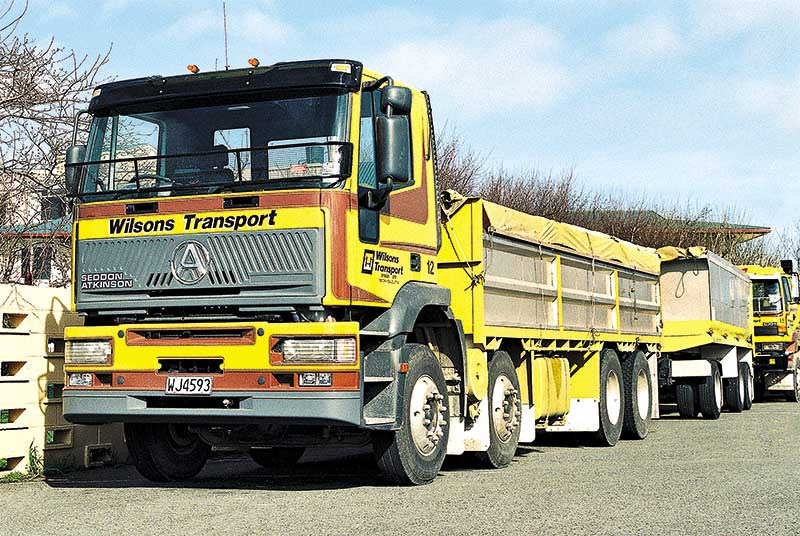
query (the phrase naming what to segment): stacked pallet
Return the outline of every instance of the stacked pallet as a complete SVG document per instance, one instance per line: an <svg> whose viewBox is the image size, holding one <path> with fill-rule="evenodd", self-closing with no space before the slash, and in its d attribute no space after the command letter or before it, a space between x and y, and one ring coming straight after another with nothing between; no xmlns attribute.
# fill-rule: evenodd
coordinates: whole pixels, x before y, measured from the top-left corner
<svg viewBox="0 0 800 536"><path fill-rule="evenodd" d="M80 316L70 311L70 290L0 284L0 477L13 471L26 472L43 468L70 469L100 465L116 460L124 461L126 456L121 430L118 425L87 426L69 424L63 417L61 396L64 386L64 328L81 324Z"/></svg>

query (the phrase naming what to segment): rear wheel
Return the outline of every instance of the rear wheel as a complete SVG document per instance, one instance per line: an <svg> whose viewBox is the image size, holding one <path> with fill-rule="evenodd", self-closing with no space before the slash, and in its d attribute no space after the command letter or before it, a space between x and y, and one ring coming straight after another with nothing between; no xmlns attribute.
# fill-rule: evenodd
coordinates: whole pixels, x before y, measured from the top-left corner
<svg viewBox="0 0 800 536"><path fill-rule="evenodd" d="M752 408L754 393L754 385L752 372L748 363L739 363L739 367L740 375L743 379L745 390L745 400L744 409L748 410Z"/></svg>
<svg viewBox="0 0 800 536"><path fill-rule="evenodd" d="M488 451L476 453L477 458L481 464L489 468L502 468L510 464L515 454L519 440L521 425L521 406L519 396L519 383L516 372L510 357L505 351L495 352L489 365L489 382L488 403L490 410L490 445Z"/></svg>
<svg viewBox="0 0 800 536"><path fill-rule="evenodd" d="M386 479L394 483L419 485L432 482L439 472L446 454L448 438L448 399L446 382L440 365L430 348L420 344L408 344L407 348L408 364L403 396L403 423L398 431L376 433L373 438L373 448L378 465Z"/></svg>
<svg viewBox="0 0 800 536"><path fill-rule="evenodd" d="M614 446L618 441L622 431L624 416L622 369L617 353L611 349L605 349L601 352L600 361L600 390L599 413L600 429L592 435L592 443L601 446Z"/></svg>
<svg viewBox="0 0 800 536"><path fill-rule="evenodd" d="M157 482L180 481L190 479L202 470L211 452L211 446L201 440L198 435L190 431L187 425L175 424L148 424L126 423L124 429L126 444L137 470L147 479Z"/></svg>
<svg viewBox="0 0 800 536"><path fill-rule="evenodd" d="M622 365L622 371L625 403L624 410L623 430L626 436L633 439L643 439L647 436L651 419L652 403L652 386L649 366L645 354L637 349Z"/></svg>
<svg viewBox="0 0 800 536"><path fill-rule="evenodd" d="M286 473L291 471L305 452L305 447L275 447L273 448L251 448L248 452L254 461L272 473Z"/></svg>
<svg viewBox="0 0 800 536"><path fill-rule="evenodd" d="M703 382L698 385L698 401L700 411L704 419L714 420L720 418L723 400L723 389L721 373L719 367L716 363L711 363L711 376L704 378Z"/></svg>
<svg viewBox="0 0 800 536"><path fill-rule="evenodd" d="M699 412L696 389L694 384L688 383L679 383L675 385L675 392L677 407L680 416L684 418L696 418Z"/></svg>
<svg viewBox="0 0 800 536"><path fill-rule="evenodd" d="M747 396L746 389L746 379L744 376L742 368L738 366L738 373L736 378L727 378L723 380L724 384L724 400L725 404L730 411L738 413L744 411Z"/></svg>

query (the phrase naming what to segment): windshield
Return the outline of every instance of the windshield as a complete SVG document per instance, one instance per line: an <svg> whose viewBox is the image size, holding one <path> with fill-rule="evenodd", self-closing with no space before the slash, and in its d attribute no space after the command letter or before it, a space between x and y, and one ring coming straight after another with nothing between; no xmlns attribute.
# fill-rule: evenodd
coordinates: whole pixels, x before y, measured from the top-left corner
<svg viewBox="0 0 800 536"><path fill-rule="evenodd" d="M783 311L783 306L779 280L752 280L753 298L753 309L755 313L760 313L764 312L771 313L779 313Z"/></svg>
<svg viewBox="0 0 800 536"><path fill-rule="evenodd" d="M347 150L348 94L331 94L318 96L303 96L208 106L169 107L129 110L93 120L88 142L86 162L80 165L82 178L80 191L86 200L114 199L148 193L163 196L245 189L279 187L283 188L338 185L349 174L348 163L344 157Z"/></svg>

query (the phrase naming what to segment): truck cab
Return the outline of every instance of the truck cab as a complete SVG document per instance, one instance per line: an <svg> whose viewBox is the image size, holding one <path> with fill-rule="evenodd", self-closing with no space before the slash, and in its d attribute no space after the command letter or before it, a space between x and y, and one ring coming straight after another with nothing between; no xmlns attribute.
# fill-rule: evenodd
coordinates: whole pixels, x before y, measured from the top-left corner
<svg viewBox="0 0 800 536"><path fill-rule="evenodd" d="M428 96L349 60L316 60L261 66L254 59L252 68L166 77L153 76L104 84L95 90L87 111L92 122L86 145L75 142L67 152L67 183L75 198L73 237L73 304L86 325L67 330L64 417L75 423L124 422L130 449L142 474L156 481L188 478L201 469L212 445L244 448L265 466L297 458L305 447L328 442L363 444L377 434L384 453L396 448L394 432L403 424L401 400L412 345L436 348L439 361L447 350L448 379L422 388L431 398L421 429L423 452L444 458L446 408L457 417L462 409L455 379L463 368L458 341L459 326L449 309L450 290L437 284L436 256L440 240L434 169L435 145ZM420 480L402 468L394 475L401 480ZM452 391L452 404L442 401Z"/></svg>
<svg viewBox="0 0 800 536"><path fill-rule="evenodd" d="M748 274L752 283L752 302L755 348L756 352L754 362L756 395L762 397L768 392L781 392L796 402L800 396L800 386L798 386L797 349L798 323L798 300L793 289L796 276L790 262L780 268L751 265L740 266Z"/></svg>

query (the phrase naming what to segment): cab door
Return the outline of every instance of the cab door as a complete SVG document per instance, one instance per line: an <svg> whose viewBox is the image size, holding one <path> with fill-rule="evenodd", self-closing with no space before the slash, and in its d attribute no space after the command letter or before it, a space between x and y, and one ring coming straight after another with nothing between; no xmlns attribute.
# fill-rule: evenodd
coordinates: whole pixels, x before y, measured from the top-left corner
<svg viewBox="0 0 800 536"><path fill-rule="evenodd" d="M411 180L402 184L394 184L383 206L375 207L369 202L380 198L380 191L387 186L378 183L376 169L377 118L386 115L381 106L382 89L362 92L358 158L358 254L361 259L360 267L349 264L350 281L356 287L365 289L387 303L391 303L397 291L408 281L436 281L437 225L432 151L430 146L428 110L424 96L418 92L412 92L412 104L410 113L400 116L408 123L410 143L402 149L408 152Z"/></svg>

